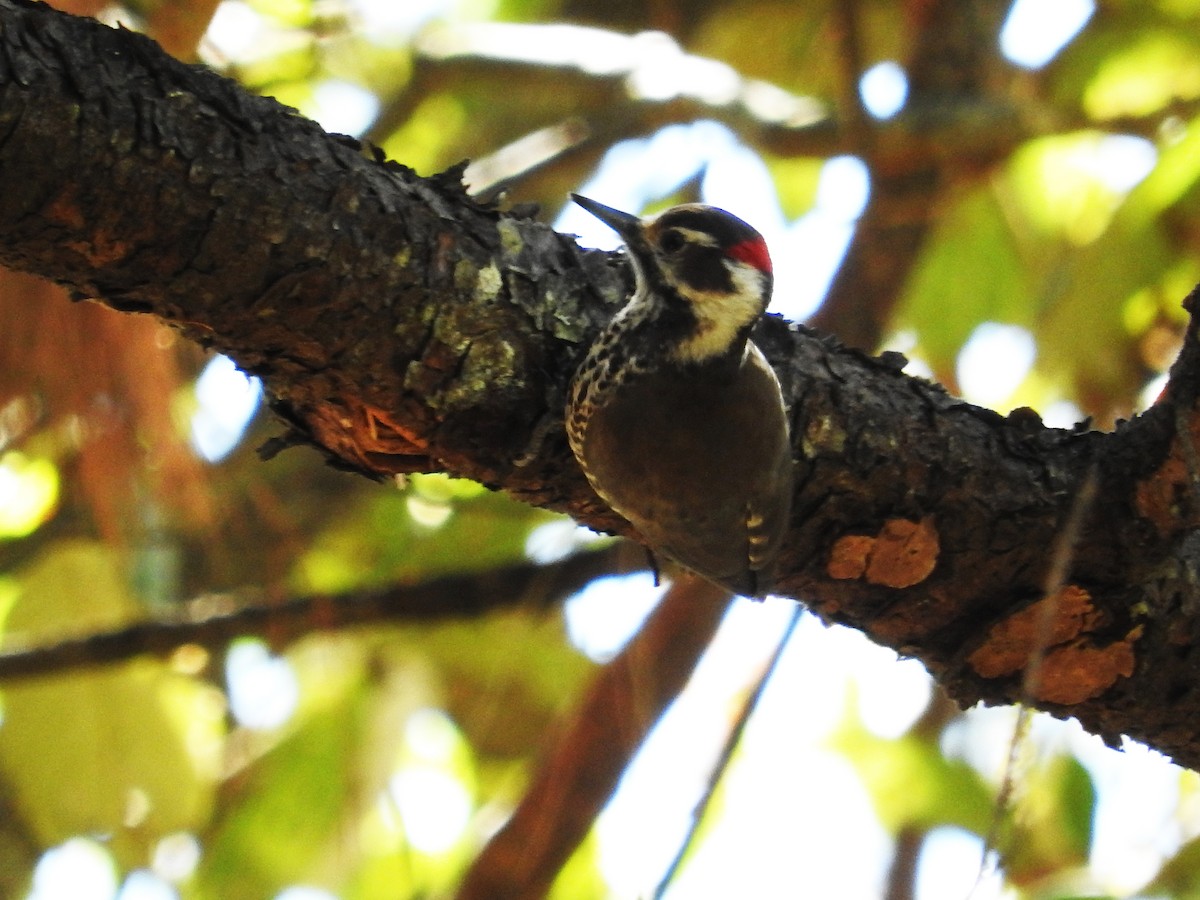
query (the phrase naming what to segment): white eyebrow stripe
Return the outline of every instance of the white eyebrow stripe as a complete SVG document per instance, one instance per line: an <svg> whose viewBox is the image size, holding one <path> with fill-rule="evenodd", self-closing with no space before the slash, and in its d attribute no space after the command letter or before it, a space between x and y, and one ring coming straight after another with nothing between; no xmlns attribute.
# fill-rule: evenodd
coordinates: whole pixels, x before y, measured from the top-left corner
<svg viewBox="0 0 1200 900"><path fill-rule="evenodd" d="M705 246L714 247L718 246L717 240L709 233L676 225L669 225L664 228L664 231L669 230L674 231L682 235L691 242Z"/></svg>

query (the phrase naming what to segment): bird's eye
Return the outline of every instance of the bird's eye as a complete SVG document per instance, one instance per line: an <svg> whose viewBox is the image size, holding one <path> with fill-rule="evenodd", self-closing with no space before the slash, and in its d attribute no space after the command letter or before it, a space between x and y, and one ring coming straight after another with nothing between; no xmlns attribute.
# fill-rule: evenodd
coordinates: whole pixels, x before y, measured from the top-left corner
<svg viewBox="0 0 1200 900"><path fill-rule="evenodd" d="M671 229L664 232L659 240L659 246L663 252L670 254L674 253L681 249L687 241L684 237L678 230Z"/></svg>

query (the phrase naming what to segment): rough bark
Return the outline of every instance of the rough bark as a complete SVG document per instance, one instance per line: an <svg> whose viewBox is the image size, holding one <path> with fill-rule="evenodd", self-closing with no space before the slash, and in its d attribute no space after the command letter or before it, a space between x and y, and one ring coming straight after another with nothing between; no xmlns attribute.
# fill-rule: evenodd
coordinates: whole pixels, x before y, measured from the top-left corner
<svg viewBox="0 0 1200 900"><path fill-rule="evenodd" d="M591 493L569 455L560 422L564 384L581 350L629 287L629 271L618 256L582 250L541 223L504 214L467 198L454 171L426 180L210 72L171 61L147 40L17 0L0 0L0 263L42 275L119 309L154 314L262 376L296 437L321 447L333 461L371 475L444 469L608 530L628 531ZM1041 645L1046 650L1031 700L1058 715L1073 715L1110 741L1131 734L1190 766L1200 765L1196 660L1200 455L1195 448L1197 340L1193 328L1161 405L1110 434L1045 428L1032 412L1003 418L902 373L896 357L872 358L798 326L772 318L757 333L792 402L798 481L780 588L829 620L844 622L924 662L959 702L1019 700L1024 664ZM1098 491L1086 509L1062 587L1042 603L1053 551L1082 480L1094 470Z"/></svg>

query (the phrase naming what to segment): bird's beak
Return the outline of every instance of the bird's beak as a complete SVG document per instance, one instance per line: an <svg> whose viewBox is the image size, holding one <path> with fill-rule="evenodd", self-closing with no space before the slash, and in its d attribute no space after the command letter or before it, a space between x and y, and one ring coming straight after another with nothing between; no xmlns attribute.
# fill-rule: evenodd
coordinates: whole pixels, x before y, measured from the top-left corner
<svg viewBox="0 0 1200 900"><path fill-rule="evenodd" d="M571 192L570 197L576 204L596 217L614 230L627 242L641 233L642 227L641 220L636 216L607 206L577 194Z"/></svg>

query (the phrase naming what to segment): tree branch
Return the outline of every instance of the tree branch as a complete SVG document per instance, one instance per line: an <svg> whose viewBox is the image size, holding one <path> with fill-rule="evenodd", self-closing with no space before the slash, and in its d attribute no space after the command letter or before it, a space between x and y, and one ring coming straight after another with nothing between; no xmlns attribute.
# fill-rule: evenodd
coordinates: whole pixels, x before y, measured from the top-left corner
<svg viewBox="0 0 1200 900"><path fill-rule="evenodd" d="M375 475L441 468L603 529L630 532L589 490L558 427L566 384L579 354L630 289L630 273L619 255L585 251L540 223L506 216L466 197L455 171L425 180L210 72L171 61L146 39L15 0L0 1L0 263L41 274L117 308L154 314L261 375L294 432L349 468ZM923 662L959 702L1016 700L1053 546L1086 470L1095 466L1098 489L1064 583L1034 699L1040 707L1078 719L1113 742L1126 732L1193 766L1200 762L1200 705L1189 658L1200 626L1194 573L1200 570L1200 509L1189 473L1200 371L1194 327L1161 405L1110 434L1048 429L1028 410L1006 418L952 398L937 386L903 375L894 356L875 359L776 318L757 331L791 404L797 471L793 524L781 563L781 589L829 620L844 622Z"/></svg>
<svg viewBox="0 0 1200 900"><path fill-rule="evenodd" d="M456 893L457 900L515 900L545 896L559 871L586 835L643 740L686 683L704 650L708 647L727 609L731 595L698 577L683 577L673 584L647 622L621 653L600 671L576 709L546 750L546 756L516 810L478 855Z"/></svg>
<svg viewBox="0 0 1200 900"><path fill-rule="evenodd" d="M397 585L345 594L297 597L280 602L246 603L243 598L225 596L203 597L191 602L178 616L139 622L113 630L68 637L54 644L0 650L0 682L70 672L126 661L143 654L165 655L188 643L216 649L241 636L255 634L280 645L313 631L386 621L425 623L478 616L497 609L520 606L549 607L595 578L621 569L620 548L611 547L604 550L580 553L552 565L519 564L480 572L448 576L413 585Z"/></svg>
<svg viewBox="0 0 1200 900"><path fill-rule="evenodd" d="M850 152L860 155L872 170L870 198L843 262L811 324L821 330L834 330L848 345L871 351L879 345L945 196L965 180L978 178L1008 157L1017 144L1030 136L1027 124L1019 120L1014 107L988 101L997 94L984 89L995 58L1002 11L1009 5L993 0L933 0L912 6L915 19L908 28L916 43L906 64L910 93L904 109L890 124L871 122L860 112L848 114L852 124ZM855 3L844 0L835 6L848 66L855 55ZM862 71L843 72L843 104L853 111Z"/></svg>

